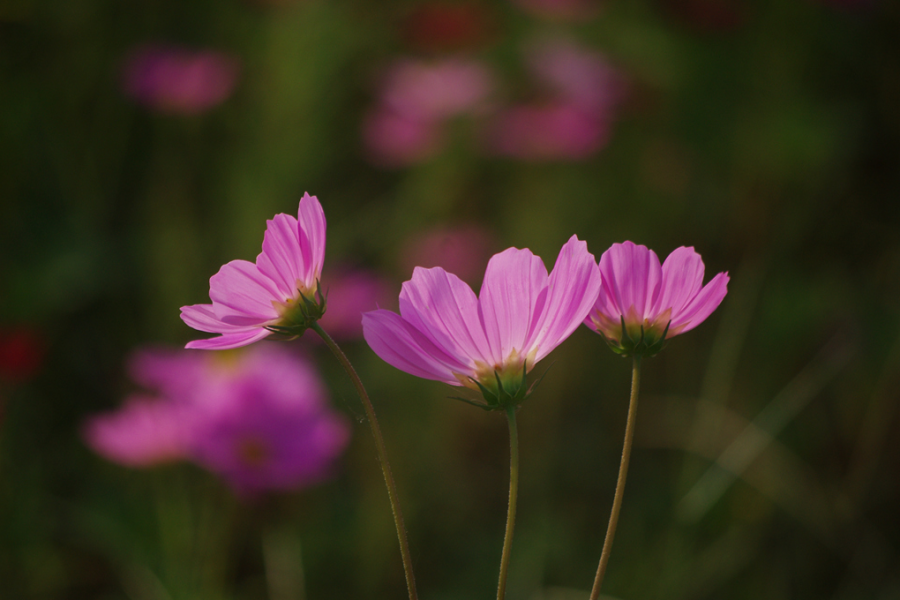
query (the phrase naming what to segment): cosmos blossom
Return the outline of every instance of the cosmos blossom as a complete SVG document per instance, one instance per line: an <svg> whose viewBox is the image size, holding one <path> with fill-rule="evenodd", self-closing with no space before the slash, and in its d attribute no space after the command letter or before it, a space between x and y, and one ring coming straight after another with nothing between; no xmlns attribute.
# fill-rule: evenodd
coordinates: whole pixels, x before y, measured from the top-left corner
<svg viewBox="0 0 900 600"><path fill-rule="evenodd" d="M400 296L400 315L384 309L363 314L364 336L371 348L386 362L412 375L476 389L493 389L522 379L524 374L568 337L587 315L595 301L601 285L599 271L585 243L573 236L562 248L552 273L548 274L542 260L527 249L510 248L492 257L487 267L479 298L460 278L438 267L427 269L416 267L411 280L404 283Z"/></svg>
<svg viewBox="0 0 900 600"><path fill-rule="evenodd" d="M719 305L727 293L728 273L719 273L703 286L704 264L700 255L691 247L680 247L673 251L661 266L656 253L644 246L627 241L615 244L601 256L599 267L602 277L602 288L595 305L585 321L586 325L602 335L614 350L622 354L652 355L659 351L666 339L693 329L705 320Z"/></svg>
<svg viewBox="0 0 900 600"><path fill-rule="evenodd" d="M120 409L89 418L82 431L88 445L107 460L131 467L145 467L178 460L192 461L223 477L240 495L251 495L270 489L291 489L311 485L329 476L350 435L347 420L329 408L319 376L307 361L280 345L266 345L235 353L214 354L158 349L139 351L131 360L128 368L133 379L147 390L129 397Z"/></svg>
<svg viewBox="0 0 900 600"><path fill-rule="evenodd" d="M305 194L299 203L298 218L280 213L268 222L261 252L254 263L243 260L234 260L224 265L210 280L210 303L181 307L181 317L187 325L201 331L222 334L217 337L189 342L186 348L209 349L228 349L247 345L269 336L273 328L302 329L322 314L309 316L310 303L317 293L325 252L326 224L323 209L315 196ZM325 307L318 305L317 309L323 313Z"/></svg>

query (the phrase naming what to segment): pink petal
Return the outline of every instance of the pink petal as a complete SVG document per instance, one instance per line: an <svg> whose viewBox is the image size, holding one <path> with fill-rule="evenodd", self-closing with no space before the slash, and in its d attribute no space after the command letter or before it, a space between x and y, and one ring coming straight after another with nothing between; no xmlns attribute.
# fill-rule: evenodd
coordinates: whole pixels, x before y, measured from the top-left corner
<svg viewBox="0 0 900 600"><path fill-rule="evenodd" d="M278 318L279 316L272 304L273 300L281 301L285 300L273 281L261 273L253 263L241 260L234 260L222 266L217 274L210 279L210 297L213 302L213 309L216 315L225 322L237 325L261 324Z"/></svg>
<svg viewBox="0 0 900 600"><path fill-rule="evenodd" d="M189 327L201 331L213 333L222 333L247 330L247 326L241 326L235 325L221 321L214 311L212 304L199 304L181 307L181 318Z"/></svg>
<svg viewBox="0 0 900 600"><path fill-rule="evenodd" d="M260 272L275 283L283 299L294 298L297 293L297 283L305 274L305 269L303 264L298 233L298 220L292 216L284 214L278 214L272 220L268 221L261 253L257 256L256 265Z"/></svg>
<svg viewBox="0 0 900 600"><path fill-rule="evenodd" d="M324 261L326 238L326 224L324 212L316 196L311 196L306 192L299 203L298 216L298 235L302 260L301 264L300 279L306 288L310 289L314 288L316 281L320 277Z"/></svg>
<svg viewBox="0 0 900 600"><path fill-rule="evenodd" d="M207 339L195 340L186 344L185 348L192 349L223 350L237 348L251 344L270 335L269 331L261 327L232 333L227 333L220 336Z"/></svg>
<svg viewBox="0 0 900 600"><path fill-rule="evenodd" d="M128 466L147 466L179 459L186 455L189 429L189 415L186 409L174 403L135 396L117 411L95 416L85 423L82 434L88 445L99 454L111 461Z"/></svg>
<svg viewBox="0 0 900 600"><path fill-rule="evenodd" d="M491 352L479 316L477 298L469 286L454 275L439 267L428 269L416 267L410 281L404 282L400 296L400 313L403 319L426 336L438 347L462 364L472 364L472 360L480 360L486 364L491 362Z"/></svg>
<svg viewBox="0 0 900 600"><path fill-rule="evenodd" d="M727 285L729 281L728 273L718 273L683 310L677 322L673 318L672 328L683 326L678 333L683 333L694 328L704 321L719 305L727 293Z"/></svg>
<svg viewBox="0 0 900 600"><path fill-rule="evenodd" d="M547 300L529 338L528 351L536 347L538 350L534 358L534 362L541 360L570 335L585 319L595 304L601 287L601 274L594 257L587 249L587 244L573 235L562 248L550 277Z"/></svg>
<svg viewBox="0 0 900 600"><path fill-rule="evenodd" d="M658 294L661 275L660 263L655 253L644 246L628 241L622 244L615 244L601 256L599 266L608 298L604 300L606 306L615 305L615 312L607 315L616 319L621 315L627 315L631 307L635 308L638 317L645 318L651 309Z"/></svg>
<svg viewBox="0 0 900 600"><path fill-rule="evenodd" d="M651 312L647 317L652 321L661 313L671 308L671 317L673 324L681 321L680 316L682 310L697 294L702 286L704 274L704 265L701 257L693 248L681 247L669 254L662 266L662 275L659 295Z"/></svg>
<svg viewBox="0 0 900 600"><path fill-rule="evenodd" d="M548 275L542 260L527 249L510 248L491 258L487 267L480 295L480 305L484 326L491 349L494 364L502 364L514 349L521 353L528 351L525 346L533 318L544 302L548 283Z"/></svg>
<svg viewBox="0 0 900 600"><path fill-rule="evenodd" d="M364 338L375 353L386 362L399 369L418 377L441 381L453 385L461 385L455 374L474 375L473 368L448 355L434 344L428 337L409 324L398 314L382 309L375 311L364 313L362 318Z"/></svg>

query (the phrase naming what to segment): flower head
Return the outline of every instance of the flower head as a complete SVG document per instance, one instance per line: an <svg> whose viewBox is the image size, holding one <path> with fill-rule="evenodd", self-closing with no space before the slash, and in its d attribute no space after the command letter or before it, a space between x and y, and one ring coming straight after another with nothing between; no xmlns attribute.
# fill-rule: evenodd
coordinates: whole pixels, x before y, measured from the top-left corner
<svg viewBox="0 0 900 600"><path fill-rule="evenodd" d="M720 304L727 292L728 273L719 273L703 287L704 265L699 254L691 247L681 247L673 251L661 266L656 254L646 247L629 242L615 244L601 256L599 267L602 277L602 288L595 305L585 321L586 325L601 334L614 351L622 355L651 356L660 351L667 339L690 330L705 320Z"/></svg>
<svg viewBox="0 0 900 600"><path fill-rule="evenodd" d="M489 408L507 408L525 398L524 375L538 362L569 336L587 315L600 289L600 274L585 243L573 236L562 248L553 271L549 275L541 259L526 249L510 248L494 256L488 264L479 298L464 281L438 267L427 269L416 267L411 280L404 283L400 296L400 315L385 309L363 314L364 336L371 348L386 362L413 375L454 385L463 385L483 392Z"/></svg>
<svg viewBox="0 0 900 600"><path fill-rule="evenodd" d="M197 330L222 334L218 337L188 342L187 348L210 349L226 349L244 346L276 333L292 336L300 335L325 313L325 303L318 286L324 260L326 223L323 210L316 197L305 194L299 203L298 218L285 214L278 214L268 222L262 249L255 263L239 259L227 263L210 280L210 303L182 307L181 316L185 323Z"/></svg>
<svg viewBox="0 0 900 600"><path fill-rule="evenodd" d="M82 430L88 445L108 460L132 467L144 467L176 460L190 460L223 477L237 492L247 496L268 489L286 489L309 485L327 477L349 438L347 422L328 407L319 377L307 362L277 344L229 354L210 354L167 350L139 351L130 362L131 377L149 390L131 396L120 410L91 417Z"/></svg>

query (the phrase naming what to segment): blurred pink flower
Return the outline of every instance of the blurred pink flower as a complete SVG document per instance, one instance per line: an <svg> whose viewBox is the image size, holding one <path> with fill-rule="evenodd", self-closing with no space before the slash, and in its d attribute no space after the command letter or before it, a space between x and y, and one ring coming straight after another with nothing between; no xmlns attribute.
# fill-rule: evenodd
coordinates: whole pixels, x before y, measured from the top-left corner
<svg viewBox="0 0 900 600"><path fill-rule="evenodd" d="M224 478L239 494L252 494L268 489L288 489L312 484L328 476L348 440L349 430L346 420L329 408L318 376L308 363L280 345L256 346L243 352L212 355L183 351L146 351L138 353L130 362L133 376L139 380L156 382L157 397L139 394L129 398L120 410L92 417L85 425L83 432L87 443L106 459L129 466L146 466L178 459L192 460Z"/></svg>
<svg viewBox="0 0 900 600"><path fill-rule="evenodd" d="M533 45L526 51L526 58L531 70L537 79L549 88L554 97L593 113L605 113L613 109L619 102L623 94L623 82L619 73L602 54L585 48L567 39L562 38L546 40Z"/></svg>
<svg viewBox="0 0 900 600"><path fill-rule="evenodd" d="M400 167L421 162L435 155L441 147L439 122L401 115L381 107L368 114L363 121L363 142L370 160L375 164L387 167Z"/></svg>
<svg viewBox="0 0 900 600"><path fill-rule="evenodd" d="M598 117L570 104L531 105L510 107L497 116L491 131L491 144L493 151L500 155L527 161L562 160L579 160L589 157L605 145L609 137L609 124Z"/></svg>
<svg viewBox="0 0 900 600"><path fill-rule="evenodd" d="M527 52L527 61L539 87L543 89L542 99L528 104L514 105L499 112L494 118L488 130L488 146L496 154L529 161L562 160L582 160L592 155L608 143L616 106L623 92L621 78L601 54L583 48L568 40L551 40L530 46Z"/></svg>
<svg viewBox="0 0 900 600"><path fill-rule="evenodd" d="M327 286L328 300L327 311L320 321L323 328L335 339L352 339L362 337L362 313L368 311L377 309L380 305L390 301L387 283L375 273L361 270L348 270L342 272L330 273Z"/></svg>
<svg viewBox="0 0 900 600"><path fill-rule="evenodd" d="M93 450L108 460L131 467L143 467L187 458L191 429L192 407L166 400L137 395L128 398L124 406L115 411L94 416L85 423L83 433L85 440Z"/></svg>
<svg viewBox="0 0 900 600"><path fill-rule="evenodd" d="M323 210L316 197L305 194L300 201L297 218L281 213L268 222L261 253L257 257L255 264L244 260L235 260L226 264L210 280L210 296L212 303L181 307L181 319L192 328L202 331L222 334L218 337L188 342L187 348L210 349L228 349L248 345L272 334L271 327L285 327L302 329L308 326L308 308L302 297L311 301L317 292L325 254L326 224Z"/></svg>
<svg viewBox="0 0 900 600"><path fill-rule="evenodd" d="M584 323L602 335L614 350L624 354L656 353L666 339L693 329L707 318L719 305L727 293L728 273L719 273L703 287L704 267L701 256L691 247L681 247L673 251L661 266L657 255L646 247L628 241L621 244L615 244L600 257L599 268L603 279L599 298Z"/></svg>
<svg viewBox="0 0 900 600"><path fill-rule="evenodd" d="M239 62L235 57L212 50L195 51L175 46L159 45L148 45L139 48L127 59L123 73L123 86L126 93L149 108L168 113L193 114L202 112L221 103L231 95L236 84L239 71Z"/></svg>
<svg viewBox="0 0 900 600"><path fill-rule="evenodd" d="M409 59L402 59L395 62L387 71L381 86L377 106L368 114L363 123L363 142L372 161L383 166L398 167L418 163L434 156L442 148L443 126L446 120L459 115L476 112L484 106L493 86L491 74L481 62L450 59L438 61L424 61Z"/></svg>
<svg viewBox="0 0 900 600"><path fill-rule="evenodd" d="M465 281L474 281L483 273L494 241L488 230L474 224L437 228L417 234L406 242L401 249L402 267L404 272L412 271L416 266L427 267L441 266L447 271L455 274Z"/></svg>
<svg viewBox="0 0 900 600"><path fill-rule="evenodd" d="M599 2L595 0L514 0L515 3L525 10L536 16L551 19L582 19L597 15Z"/></svg>
<svg viewBox="0 0 900 600"><path fill-rule="evenodd" d="M381 90L381 101L384 106L398 114L411 118L428 119L443 119L474 110L485 101L492 88L491 74L481 62L455 59L446 59L439 61L422 61L410 59L400 59L388 70Z"/></svg>
<svg viewBox="0 0 900 600"><path fill-rule="evenodd" d="M384 309L366 313L363 317L364 337L374 352L394 367L419 377L477 389L484 387L497 392L498 384L507 389L519 389L525 373L569 336L588 314L600 289L600 273L585 243L573 236L562 248L552 273L548 275L542 260L526 249L511 248L494 256L488 264L479 298L461 279L439 267L428 269L417 267L410 281L404 282L400 296L400 315Z"/></svg>

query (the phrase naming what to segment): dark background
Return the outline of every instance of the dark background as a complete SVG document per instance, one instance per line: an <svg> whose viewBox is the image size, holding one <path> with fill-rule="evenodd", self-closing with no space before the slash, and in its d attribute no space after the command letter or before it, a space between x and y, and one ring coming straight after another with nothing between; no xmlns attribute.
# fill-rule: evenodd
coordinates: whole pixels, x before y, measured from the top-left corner
<svg viewBox="0 0 900 600"><path fill-rule="evenodd" d="M388 277L394 297L409 274L403 241L433 228L477 224L493 236L488 255L509 246L529 247L550 265L563 242L576 232L597 257L612 243L632 239L665 255L682 244L696 247L711 274L730 271L729 295L709 320L646 363L629 485L604 592L619 599L900 599L900 439L898 432L900 289L900 5L892 1L759 0L608 0L576 19L537 16L510 2L466 3L477 18L441 48L415 17L422 3L352 0L243 3L237 0L3 0L0 4L0 324L3 334L0 440L0 599L296 599L301 554L307 598L404 598L405 588L386 495L367 426L358 423L338 478L315 488L243 502L212 476L186 463L136 471L106 462L86 448L78 431L86 416L115 407L131 388L122 363L131 350L149 343L180 345L196 336L178 319L179 306L207 301L208 279L226 261L258 254L266 219L279 212L294 213L304 190L320 197L329 222L325 285L330 266L347 263ZM627 81L606 146L584 159L528 161L493 156L480 149L476 118L453 120L447 142L435 156L413 165L385 169L367 158L359 135L364 116L376 102L378 74L397 57L467 56L490 65L501 97L515 97L526 85L519 48L544 34L569 38L606 56ZM511 600L587 599L612 500L627 405L630 364L610 352L599 337L582 327L547 360L553 369L520 411L522 477L509 594ZM449 387L403 374L379 360L361 340L345 344L378 408L401 493L422 599L492 598L502 540L508 479L506 424L501 416L452 401ZM156 110L123 93L120 75L129 52L147 42L226 52L241 60L235 92L219 105L191 116ZM321 345L310 345L337 407L352 416L362 412L348 381Z"/></svg>

